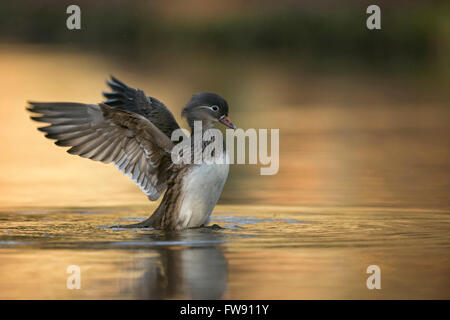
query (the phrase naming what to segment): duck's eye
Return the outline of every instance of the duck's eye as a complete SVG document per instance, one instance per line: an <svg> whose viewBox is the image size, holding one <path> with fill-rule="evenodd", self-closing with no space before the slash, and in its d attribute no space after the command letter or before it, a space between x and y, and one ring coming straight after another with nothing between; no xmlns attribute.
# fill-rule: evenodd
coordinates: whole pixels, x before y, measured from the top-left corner
<svg viewBox="0 0 450 320"><path fill-rule="evenodd" d="M219 109L220 108L216 105L214 105L210 107L213 111L218 111Z"/></svg>

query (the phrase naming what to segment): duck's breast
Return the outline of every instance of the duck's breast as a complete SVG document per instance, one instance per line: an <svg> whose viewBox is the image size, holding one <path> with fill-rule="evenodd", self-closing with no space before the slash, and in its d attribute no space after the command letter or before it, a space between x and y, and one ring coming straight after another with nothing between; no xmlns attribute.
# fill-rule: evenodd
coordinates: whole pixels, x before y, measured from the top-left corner
<svg viewBox="0 0 450 320"><path fill-rule="evenodd" d="M220 196L228 175L229 169L229 163L225 164L209 164L193 165L186 175L183 179L182 188L181 190L183 195L178 216L178 225L182 228L189 228L202 226L207 224L210 216Z"/></svg>

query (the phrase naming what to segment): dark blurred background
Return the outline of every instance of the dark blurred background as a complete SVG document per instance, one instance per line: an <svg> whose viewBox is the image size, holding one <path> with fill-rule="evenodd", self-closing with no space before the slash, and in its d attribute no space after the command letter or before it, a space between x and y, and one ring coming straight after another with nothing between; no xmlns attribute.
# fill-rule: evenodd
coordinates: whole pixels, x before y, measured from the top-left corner
<svg viewBox="0 0 450 320"><path fill-rule="evenodd" d="M437 76L446 76L449 71L449 26L450 6L447 1L376 1L382 11L382 30L370 32L365 28L366 8L374 1L338 1L332 0L316 1L292 0L272 1L265 0L253 1L149 1L76 1L82 12L82 30L73 32L64 28L67 16L65 10L73 1L44 0L40 1L3 1L0 5L0 36L3 43L57 44L70 45L86 50L92 50L111 56L121 56L131 60L148 60L149 56L163 53L194 54L201 52L216 55L246 57L271 55L275 59L295 59L299 64L292 64L293 68L303 64L326 70L367 69L380 72L406 72L416 75L423 75L431 71Z"/></svg>
<svg viewBox="0 0 450 320"><path fill-rule="evenodd" d="M67 164L69 157L40 137L23 111L25 100L72 100L96 102L101 100L100 91L106 89L102 81L110 74L164 101L180 120L179 112L192 93L198 91L215 91L226 97L231 106L231 118L241 128L280 128L280 172L275 176L260 176L256 166L234 166L221 203L247 203L260 204L449 207L449 160L450 6L449 1L240 1L67 1L26 1L4 1L0 3L0 44L3 104L0 108L3 121L9 120L1 131L4 151L1 182L4 192L1 201L10 205L48 203L51 199L27 189L24 185L54 185L62 204L71 203L74 194L64 195L61 187L70 178L76 191L90 184L97 195L78 196L87 203L101 204L101 195L106 186L91 181L92 172L113 184L120 185L113 170L72 158L73 164ZM117 203L145 201L131 182L117 189ZM68 30L66 9L72 3L81 7L81 30ZM368 30L366 9L372 3L381 7L381 30ZM61 173L53 176L54 162L77 174ZM19 127L25 129L20 137L11 133ZM128 199L123 193L134 194ZM78 172L87 172L84 178ZM36 162L40 173L36 175Z"/></svg>

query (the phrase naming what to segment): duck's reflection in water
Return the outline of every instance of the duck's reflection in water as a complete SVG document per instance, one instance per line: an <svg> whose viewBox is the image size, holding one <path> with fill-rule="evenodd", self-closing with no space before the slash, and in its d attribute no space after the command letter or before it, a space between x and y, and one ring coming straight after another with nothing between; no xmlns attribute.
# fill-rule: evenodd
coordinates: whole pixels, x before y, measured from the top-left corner
<svg viewBox="0 0 450 320"><path fill-rule="evenodd" d="M146 258L138 260L133 268L135 272L140 269L142 274L133 280L130 288L128 283L127 287L137 299L221 299L226 291L228 274L227 267L227 261L224 256L220 244L225 240L219 231L205 228L187 230L180 232L157 232L140 235L140 241L144 241L151 246L150 250L156 253L154 258Z"/></svg>

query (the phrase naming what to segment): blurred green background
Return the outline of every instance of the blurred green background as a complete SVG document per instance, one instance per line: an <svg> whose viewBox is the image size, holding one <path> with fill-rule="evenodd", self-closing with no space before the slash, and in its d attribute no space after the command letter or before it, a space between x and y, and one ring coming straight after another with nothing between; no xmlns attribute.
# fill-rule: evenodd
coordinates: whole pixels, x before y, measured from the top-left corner
<svg viewBox="0 0 450 320"><path fill-rule="evenodd" d="M3 1L0 5L0 35L2 42L72 45L87 50L94 50L110 56L121 54L131 60L148 60L150 55L166 52L188 54L207 52L212 55L234 55L244 57L256 55L272 55L274 59L296 59L299 64L313 64L314 68L329 70L346 70L350 68L366 68L373 71L392 72L399 71L422 75L430 71L435 75L447 76L449 69L448 57L450 53L450 4L446 1L376 1L382 11L382 30L370 31L365 28L366 8L374 1L293 1L289 0L275 1L245 1L241 0L223 1L91 1L81 0L76 2L82 9L82 31L70 31L65 28L65 8L75 2L53 0L33 1Z"/></svg>

